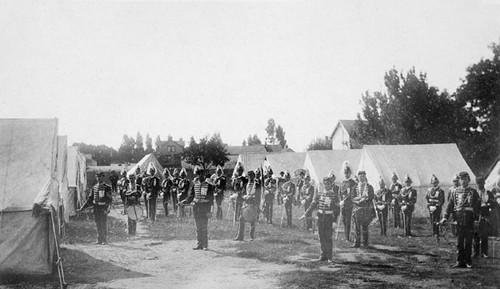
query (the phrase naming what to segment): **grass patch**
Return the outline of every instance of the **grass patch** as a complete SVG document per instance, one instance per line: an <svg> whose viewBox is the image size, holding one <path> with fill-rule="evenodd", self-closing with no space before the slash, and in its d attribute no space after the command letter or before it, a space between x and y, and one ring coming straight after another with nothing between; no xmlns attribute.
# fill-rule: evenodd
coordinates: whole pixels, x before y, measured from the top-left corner
<svg viewBox="0 0 500 289"><path fill-rule="evenodd" d="M77 243L88 243L95 242L97 238L97 231L95 222L93 214L80 214L79 216L72 218L67 227L66 235L63 241L70 244ZM127 237L127 224L125 221L112 217L108 217L108 242L114 242L125 241Z"/></svg>

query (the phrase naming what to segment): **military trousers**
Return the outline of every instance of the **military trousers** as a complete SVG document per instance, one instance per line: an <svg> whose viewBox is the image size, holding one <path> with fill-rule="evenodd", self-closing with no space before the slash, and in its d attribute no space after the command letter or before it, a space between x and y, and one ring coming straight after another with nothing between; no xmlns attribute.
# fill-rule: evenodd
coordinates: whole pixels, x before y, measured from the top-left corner
<svg viewBox="0 0 500 289"><path fill-rule="evenodd" d="M351 224L352 212L353 208L352 205L344 205L342 208L342 219L344 227L344 231L346 240L350 240Z"/></svg>
<svg viewBox="0 0 500 289"><path fill-rule="evenodd" d="M95 203L93 207L94 211L94 215L97 231L97 241L102 243L103 242L107 242L107 205L95 205Z"/></svg>
<svg viewBox="0 0 500 289"><path fill-rule="evenodd" d="M377 208L377 213L379 217L379 219L381 235L386 236L387 236L387 232L388 216L389 211L387 207L383 208L385 209L379 210Z"/></svg>
<svg viewBox="0 0 500 289"><path fill-rule="evenodd" d="M193 207L193 212L195 220L196 227L197 243L197 248L208 248L208 219L210 212L211 208L211 204L207 202L208 203L195 203Z"/></svg>
<svg viewBox="0 0 500 289"><path fill-rule="evenodd" d="M483 218L479 221L479 226L478 230L474 232L473 239L474 250L475 254L479 254L479 253L483 254L488 255L488 236L491 230L490 229L490 222L487 220Z"/></svg>
<svg viewBox="0 0 500 289"><path fill-rule="evenodd" d="M463 211L459 212L455 212L454 217L457 222L456 228L457 238L457 247L458 253L457 258L457 262L461 264L472 264L471 253L472 255L472 242L473 236L474 216L472 211Z"/></svg>
<svg viewBox="0 0 500 289"><path fill-rule="evenodd" d="M157 197L155 196L151 196L151 197L146 204L146 205L148 208L147 212L148 210L149 218L153 221L157 220L156 219L156 215Z"/></svg>
<svg viewBox="0 0 500 289"><path fill-rule="evenodd" d="M321 249L321 259L332 259L332 254L333 238L332 240L333 230L332 225L335 219L333 214L323 214L317 213L318 221L318 230L319 238Z"/></svg>
<svg viewBox="0 0 500 289"><path fill-rule="evenodd" d="M429 210L430 217L430 221L432 225L433 233L433 235L439 235L439 225L438 223L441 219L441 207L438 207L434 212L430 212Z"/></svg>

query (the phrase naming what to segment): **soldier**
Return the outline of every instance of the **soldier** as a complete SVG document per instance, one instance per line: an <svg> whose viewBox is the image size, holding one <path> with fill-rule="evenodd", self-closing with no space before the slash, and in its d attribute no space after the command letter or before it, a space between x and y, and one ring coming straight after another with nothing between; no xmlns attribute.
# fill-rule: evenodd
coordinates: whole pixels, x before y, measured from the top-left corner
<svg viewBox="0 0 500 289"><path fill-rule="evenodd" d="M460 182L460 187L452 191L450 198L450 202L448 203L444 217L440 223L444 223L451 215L457 223L457 251L458 249L457 262L451 267L458 268L472 268L472 260L471 256L472 250L472 242L474 222L479 213L480 203L479 196L476 190L470 187L469 188L470 177L467 172L462 172L459 174Z"/></svg>
<svg viewBox="0 0 500 289"><path fill-rule="evenodd" d="M126 195L127 189L129 186L129 179L127 178L127 174L126 170L123 170L121 173L121 178L118 182L117 184L119 193L122 201L123 203L123 214L126 214L127 207L126 202ZM134 181L135 183L135 179L134 177Z"/></svg>
<svg viewBox="0 0 500 289"><path fill-rule="evenodd" d="M148 212L149 209L147 203L146 194L144 193L143 186L143 174L142 174L139 166L138 166L135 171L136 183L136 187L143 197L145 205L146 213L145 218L148 218L149 213Z"/></svg>
<svg viewBox="0 0 500 289"><path fill-rule="evenodd" d="M368 230L368 226L371 222L373 218L373 207L374 191L373 187L369 184L367 180L365 171L361 170L358 173L359 182L355 188L355 195L353 199L354 207L353 212L355 227L356 238L353 247L359 248L361 244L361 233L363 238L363 247L367 248L369 235Z"/></svg>
<svg viewBox="0 0 500 289"><path fill-rule="evenodd" d="M271 168L268 169L266 178L264 182L265 191L264 192L264 202L263 207L264 215L266 219L268 224L272 224L273 214L273 207L274 199L277 188L277 182L276 178L273 177L273 172Z"/></svg>
<svg viewBox="0 0 500 289"><path fill-rule="evenodd" d="M417 200L417 191L411 187L412 181L409 175L407 173L405 180L405 187L401 190L400 197L401 210L403 214L403 223L405 231L405 236L412 237L411 229L412 219L412 214L414 210L415 204Z"/></svg>
<svg viewBox="0 0 500 289"><path fill-rule="evenodd" d="M325 187L324 191L316 193L314 199L306 212L299 219L303 219L311 216L313 210L317 209L318 227L318 231L321 248L321 255L319 261L328 261L328 263L332 263L332 238L333 230L337 227L336 223L340 212L339 201L340 203L339 188L335 183L335 176L332 172L329 176L323 178L324 187Z"/></svg>
<svg viewBox="0 0 500 289"><path fill-rule="evenodd" d="M187 173L184 167L180 172L180 179L177 190L177 198L179 203L185 204L185 202L181 202L184 200L188 197L189 193L189 189L191 184L190 180L187 177ZM180 205L178 217L186 217L186 213L185 210L184 205Z"/></svg>
<svg viewBox="0 0 500 289"><path fill-rule="evenodd" d="M292 211L293 201L295 193L296 188L291 179L290 173L287 170L284 175L284 181L285 181L282 186L284 208L286 213L287 219L287 225L288 227L292 227Z"/></svg>
<svg viewBox="0 0 500 289"><path fill-rule="evenodd" d="M497 237L495 241L499 241L500 231L500 179L498 179L496 183L495 181L495 186L493 187L492 192L494 199L494 205L491 210L491 224L492 226L491 235Z"/></svg>
<svg viewBox="0 0 500 289"><path fill-rule="evenodd" d="M402 224L401 215L401 206L399 202L400 200L400 192L403 186L398 182L398 177L394 171L391 180L393 181L392 182L389 189L391 193L391 206L393 214L394 228L403 228Z"/></svg>
<svg viewBox="0 0 500 289"><path fill-rule="evenodd" d="M478 257L480 255L480 251L483 258L488 258L488 236L490 232L491 225L490 220L490 213L491 209L495 207L495 203L493 194L491 191L487 191L484 186L485 182L483 177L476 178L476 183L478 186L478 191L480 203L479 214L478 226L474 233L473 244L474 242L474 257Z"/></svg>
<svg viewBox="0 0 500 289"><path fill-rule="evenodd" d="M161 194L163 197L163 205L166 218L169 214L168 209L168 202L169 204L171 197L172 199L172 194L173 184L172 177L168 168L165 168L163 172L165 179L162 183L161 188L162 192Z"/></svg>
<svg viewBox="0 0 500 289"><path fill-rule="evenodd" d="M342 170L344 174L344 180L342 180L340 187L340 197L341 199L340 204L343 223L344 227L345 237L347 241L350 241L351 221L353 205L353 199L357 183L352 177L352 170L348 161L344 161L342 166Z"/></svg>
<svg viewBox="0 0 500 289"><path fill-rule="evenodd" d="M390 203L391 205L392 198L392 194L390 190L386 188L384 180L380 177L379 183L380 189L376 192L375 196L375 204L381 228L381 235L387 236L387 223L389 208Z"/></svg>
<svg viewBox="0 0 500 289"><path fill-rule="evenodd" d="M186 205L192 202L194 203L193 210L196 226L197 242L197 246L192 249L195 250L208 250L208 220L211 216L211 209L214 198L214 187L211 183L207 181L205 173L203 168L197 165L194 169L194 173L196 176L193 180L193 185L187 198L180 200L180 204ZM181 178L182 176L182 170L181 172Z"/></svg>
<svg viewBox="0 0 500 289"><path fill-rule="evenodd" d="M109 179L111 184L112 192L115 193L117 192L117 186L118 178L117 174L113 169L110 173Z"/></svg>
<svg viewBox="0 0 500 289"><path fill-rule="evenodd" d="M244 203L240 217L239 222L239 228L237 237L233 240L238 241L243 241L244 237L244 232L245 222L250 222L251 229L250 232L250 239L251 241L255 239L255 235L256 223L259 211L259 206L258 201L260 193L257 187L258 180L256 180L254 171L249 170L247 173L248 181L245 185L243 196L242 196Z"/></svg>
<svg viewBox="0 0 500 289"><path fill-rule="evenodd" d="M234 192L230 198L231 202L232 202L234 215L233 222L239 221L241 213L241 209L243 205L243 198L244 190L247 179L243 175L244 169L240 162L238 163L235 174L232 179L232 187Z"/></svg>
<svg viewBox="0 0 500 289"><path fill-rule="evenodd" d="M282 186L284 182L284 171L281 171L277 177L276 180L277 182L276 187L277 185L276 195L277 205L282 205L283 201L283 197Z"/></svg>
<svg viewBox="0 0 500 289"><path fill-rule="evenodd" d="M311 183L311 179L309 175L306 175L304 178L303 183L300 194L302 199L300 204L304 207L304 211L306 212L309 208L309 207L313 200L315 190ZM313 226L312 221L310 218L306 219L306 229L310 230L314 229L312 228Z"/></svg>
<svg viewBox="0 0 500 289"><path fill-rule="evenodd" d="M216 171L214 175L215 193L215 199L217 207L216 218L218 219L222 219L223 212L222 211L222 203L224 198L224 194L226 187L226 178L223 174L223 170L221 166L217 166Z"/></svg>
<svg viewBox="0 0 500 289"><path fill-rule="evenodd" d="M443 190L439 186L439 182L438 178L433 174L431 178L431 183L432 187L427 190L426 196L427 206L429 211L430 217L430 221L432 226L433 232L433 236L439 237L439 225L438 223L441 218L441 213L445 198Z"/></svg>
<svg viewBox="0 0 500 289"><path fill-rule="evenodd" d="M172 181L171 197L174 210L175 214L177 214L178 208L178 199L177 195L178 191L178 187L181 179L179 175L179 169L177 168L175 168L173 172Z"/></svg>
<svg viewBox="0 0 500 289"><path fill-rule="evenodd" d="M304 170L300 170L298 175L297 186L296 184L297 192L296 200L294 200L294 204L295 204L298 206L300 206L303 198L302 193L302 186L304 185L305 181L305 177L306 175Z"/></svg>
<svg viewBox="0 0 500 289"><path fill-rule="evenodd" d="M107 216L110 210L110 206L112 201L112 191L110 186L104 183L104 172L97 172L96 174L97 184L93 186L90 194L86 202L78 211L80 211L88 207L93 206L94 216L97 229L97 240L96 244L107 245Z"/></svg>
<svg viewBox="0 0 500 289"><path fill-rule="evenodd" d="M458 174L454 174L453 178L452 179L453 186L450 188L449 188L446 200L449 202L451 198L451 196L454 190L456 190L460 185L460 180ZM454 237L456 237L456 222L451 222L450 227L451 232Z"/></svg>
<svg viewBox="0 0 500 289"><path fill-rule="evenodd" d="M161 188L160 179L156 175L156 170L152 163L150 162L148 172L149 170L149 176L143 179L143 187L146 195L149 217L153 223L156 219L156 212L157 198L159 194Z"/></svg>
<svg viewBox="0 0 500 289"><path fill-rule="evenodd" d="M255 171L255 175L256 189L258 192L256 202L256 203L259 209L260 207L263 191L263 186L262 171L260 167L258 167ZM260 218L260 210L258 210L257 220L261 219Z"/></svg>
<svg viewBox="0 0 500 289"><path fill-rule="evenodd" d="M125 189L127 207L129 207L135 205L140 205L140 200L141 194L137 189L135 185L135 176L133 173L129 175L129 183L128 181L127 186ZM136 235L137 220L134 220L129 217L128 220L128 234L131 235Z"/></svg>

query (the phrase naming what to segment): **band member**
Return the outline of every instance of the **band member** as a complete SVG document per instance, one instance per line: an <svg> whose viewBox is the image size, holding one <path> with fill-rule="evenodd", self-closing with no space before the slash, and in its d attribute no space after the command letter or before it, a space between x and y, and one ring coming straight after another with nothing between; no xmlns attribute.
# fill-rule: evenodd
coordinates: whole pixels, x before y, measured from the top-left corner
<svg viewBox="0 0 500 289"><path fill-rule="evenodd" d="M187 177L187 173L185 168L181 168L183 169L180 172L180 180L177 189L177 197L179 204L185 204L185 202L181 202L184 200L188 197L191 184L190 180ZM186 217L186 214L185 210L184 205L180 205L178 211L178 217Z"/></svg>
<svg viewBox="0 0 500 289"><path fill-rule="evenodd" d="M243 205L243 198L245 186L247 180L245 176L243 176L244 169L240 162L238 163L235 174L232 179L232 187L234 191L230 198L233 208L234 215L233 220L234 222L239 221L241 213L241 209Z"/></svg>
<svg viewBox="0 0 500 289"><path fill-rule="evenodd" d="M303 180L303 185L302 185L300 194L302 199L300 203L304 208L305 213L309 208L309 207L313 200L315 190L311 183L311 179L309 175L306 175ZM306 218L306 229L311 230L313 226L312 221L309 217L307 220Z"/></svg>
<svg viewBox="0 0 500 289"><path fill-rule="evenodd" d="M298 175L297 186L296 184L297 191L297 195L295 201L294 199L294 203L298 206L300 206L303 198L302 193L302 188L305 182L305 175L306 177L305 171L301 170L300 170Z"/></svg>
<svg viewBox="0 0 500 289"><path fill-rule="evenodd" d="M94 216L97 229L97 240L96 244L107 245L107 216L110 210L110 206L112 201L112 191L110 186L104 183L104 172L97 172L96 174L97 184L93 186L90 194L86 202L78 211L80 211L88 207L93 206Z"/></svg>
<svg viewBox="0 0 500 289"><path fill-rule="evenodd" d="M149 208L149 217L153 223L156 219L156 211L157 199L160 192L161 186L160 179L156 175L156 170L154 166L150 162L149 167L149 176L143 180L144 184L144 189L148 203L147 204Z"/></svg>
<svg viewBox="0 0 500 289"><path fill-rule="evenodd" d="M344 227L345 237L347 241L350 241L351 221L353 205L353 198L355 193L355 189L358 183L352 178L352 170L349 162L345 161L342 166L342 170L344 174L344 178L340 185L340 197L341 199L340 204L343 223Z"/></svg>
<svg viewBox="0 0 500 289"><path fill-rule="evenodd" d="M263 191L263 185L262 172L260 167L258 167L255 171L255 175L256 189L258 192L256 202L256 203L259 209L260 207ZM258 211L257 220L259 220L260 216L260 210Z"/></svg>
<svg viewBox="0 0 500 289"><path fill-rule="evenodd" d="M462 172L459 174L460 182L460 187L453 191L450 197L450 202L448 203L444 217L441 221L443 224L451 215L457 223L456 227L457 231L457 251L458 249L457 262L452 267L465 268L463 267L472 268L472 260L471 256L472 250L472 242L474 222L478 215L481 203L477 191L469 186L470 178L469 174L466 172Z"/></svg>
<svg viewBox="0 0 500 289"><path fill-rule="evenodd" d="M178 196L177 198L178 191L178 187L181 179L179 175L179 169L177 168L175 168L173 172L172 180L171 197L174 210L174 211L176 215L178 211Z"/></svg>
<svg viewBox="0 0 500 289"><path fill-rule="evenodd" d="M431 183L432 187L427 190L426 197L427 207L429 211L430 217L430 221L432 226L433 232L433 236L439 236L439 220L441 220L441 213L445 198L444 194L445 194L443 190L439 187L439 182L438 178L433 174L431 178Z"/></svg>
<svg viewBox="0 0 500 289"><path fill-rule="evenodd" d="M361 234L363 239L363 247L368 247L368 238L369 240L368 226L371 222L373 218L373 209L374 190L372 186L367 182L366 172L361 170L358 174L359 183L357 185L355 189L355 195L353 199L354 207L353 212L355 227L355 235L356 237L354 246L352 247L359 248L361 244Z"/></svg>
<svg viewBox="0 0 500 289"><path fill-rule="evenodd" d="M136 182L136 186L139 191L143 197L145 206L146 212L145 218L148 218L148 209L146 195L144 192L143 187L143 174L142 174L139 166L138 166L135 171Z"/></svg>
<svg viewBox="0 0 500 289"><path fill-rule="evenodd" d="M277 182L276 178L273 178L273 172L271 168L269 168L267 172L267 175L264 182L264 189L265 187L264 196L264 202L263 207L264 215L266 219L268 224L272 224L273 214L273 208L274 198L276 193L277 187Z"/></svg>
<svg viewBox="0 0 500 289"><path fill-rule="evenodd" d="M173 183L172 178L168 169L169 168L165 168L163 172L165 179L162 183L161 188L161 194L163 197L163 205L166 218L169 214L168 209L168 203L169 203L172 196Z"/></svg>
<svg viewBox="0 0 500 289"><path fill-rule="evenodd" d="M194 203L193 210L196 226L197 242L197 246L192 249L195 250L208 250L208 220L211 215L211 209L214 198L214 187L207 179L203 168L197 165L194 169L194 173L196 176L193 180L193 185L187 198L180 200L180 204L186 205L192 202ZM181 172L181 178L182 176L182 170Z"/></svg>
<svg viewBox="0 0 500 289"><path fill-rule="evenodd" d="M226 187L226 178L223 174L223 170L221 166L217 166L215 176L214 174L215 194L215 201L217 206L216 217L218 219L222 219L222 203L224 198L224 194Z"/></svg>
<svg viewBox="0 0 500 289"><path fill-rule="evenodd" d="M339 188L335 183L335 176L332 172L330 176L323 178L324 187L325 187L324 191L316 193L311 204L304 214L299 219L310 218L313 210L317 209L318 225L318 231L321 248L321 255L319 261L325 261L332 262L332 241L333 228L336 227L336 223L340 212L339 201L340 203Z"/></svg>
<svg viewBox="0 0 500 289"><path fill-rule="evenodd" d="M398 177L394 171L391 180L393 181L392 182L389 188L389 189L391 193L391 207L393 215L394 224L394 228L403 228L401 214L400 194L400 192L403 186L398 182Z"/></svg>
<svg viewBox="0 0 500 289"><path fill-rule="evenodd" d="M243 241L244 237L245 222L249 222L251 227L250 234L250 240L255 240L255 235L256 223L259 212L259 206L258 201L260 192L257 188L257 182L254 171L248 171L247 173L248 181L245 186L243 197L244 204L242 208L242 213L239 220L239 228L237 237L233 240L238 241Z"/></svg>
<svg viewBox="0 0 500 289"><path fill-rule="evenodd" d="M284 181L285 181L282 186L283 198L283 202L287 218L287 225L288 227L292 227L292 209L295 192L296 188L291 179L290 173L287 170L284 175Z"/></svg>
<svg viewBox="0 0 500 289"><path fill-rule="evenodd" d="M450 188L449 188L446 200L449 202L451 198L453 191L460 187L460 179L458 175L459 174L454 174L452 181L453 186ZM456 237L456 223L454 222L453 221L450 225L450 229L453 236Z"/></svg>
<svg viewBox="0 0 500 289"><path fill-rule="evenodd" d="M113 169L110 173L109 179L111 184L112 192L115 193L117 192L117 183L119 179L117 174Z"/></svg>
<svg viewBox="0 0 500 289"><path fill-rule="evenodd" d="M379 182L380 189L376 192L374 197L375 199L375 204L381 229L381 235L387 236L387 222L389 210L389 206L392 200L392 194L390 190L386 186L384 181L381 176Z"/></svg>
<svg viewBox="0 0 500 289"><path fill-rule="evenodd" d="M403 223L405 231L405 236L412 237L411 231L412 219L412 214L414 210L417 199L417 191L411 187L412 181L409 175L407 173L405 180L405 187L401 190L400 197L401 210L403 214Z"/></svg>
<svg viewBox="0 0 500 289"><path fill-rule="evenodd" d="M487 191L484 186L485 182L483 177L476 178L476 183L478 186L478 190L479 198L480 202L479 215L478 225L474 233L473 244L474 242L474 257L478 257L480 255L480 251L483 258L488 258L488 236L490 232L491 226L490 220L491 212L490 214L491 209L495 207L495 203L493 194L491 191Z"/></svg>
<svg viewBox="0 0 500 289"><path fill-rule="evenodd" d="M126 214L127 205L126 204L126 195L127 189L129 186L129 179L127 178L127 174L126 170L123 170L121 173L121 178L118 182L117 185L120 196L123 203L123 214ZM135 179L134 177L134 181L135 183Z"/></svg>
<svg viewBox="0 0 500 289"><path fill-rule="evenodd" d="M135 185L135 175L130 173L129 177L129 181L125 190L126 199L127 207L132 207L130 206L139 205L140 207L140 200L141 194L137 189ZM136 235L137 220L132 220L129 216L128 221L128 234L131 235Z"/></svg>

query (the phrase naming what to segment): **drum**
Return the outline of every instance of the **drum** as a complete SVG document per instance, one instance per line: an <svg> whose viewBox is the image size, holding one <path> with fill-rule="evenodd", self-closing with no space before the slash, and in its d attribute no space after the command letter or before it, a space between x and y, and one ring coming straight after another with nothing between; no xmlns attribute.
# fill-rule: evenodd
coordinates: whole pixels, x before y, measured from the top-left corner
<svg viewBox="0 0 500 289"><path fill-rule="evenodd" d="M136 221L143 217L143 209L138 205L132 205L127 208L127 212L128 218L129 218Z"/></svg>
<svg viewBox="0 0 500 289"><path fill-rule="evenodd" d="M257 206L244 206L242 210L242 216L245 222L255 222L257 219L259 212Z"/></svg>

